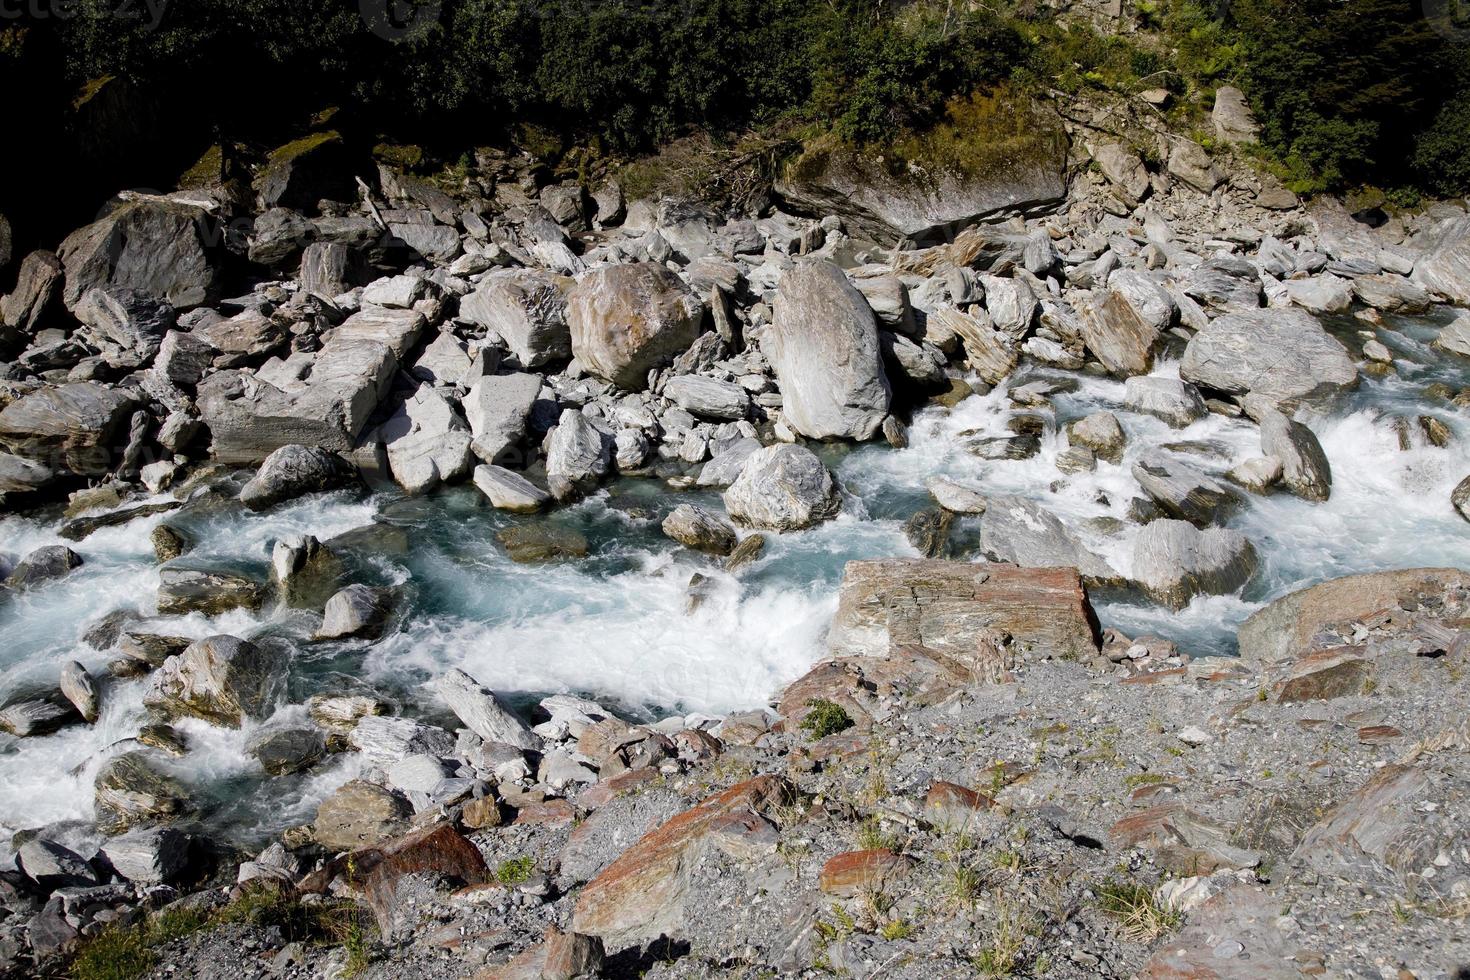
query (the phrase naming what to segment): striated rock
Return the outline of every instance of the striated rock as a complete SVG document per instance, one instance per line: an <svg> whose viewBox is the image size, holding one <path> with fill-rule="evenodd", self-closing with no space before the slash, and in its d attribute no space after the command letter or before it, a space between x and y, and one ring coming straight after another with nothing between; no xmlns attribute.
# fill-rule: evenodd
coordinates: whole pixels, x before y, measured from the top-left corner
<svg viewBox="0 0 1470 980"><path fill-rule="evenodd" d="M62 845L43 837L33 837L16 847L15 859L22 872L44 892L49 893L59 889L99 884L99 877L96 871L84 858Z"/></svg>
<svg viewBox="0 0 1470 980"><path fill-rule="evenodd" d="M573 499L592 491L611 470L611 451L607 437L578 410L570 410L563 413L548 442L546 465L547 478L552 495L559 501Z"/></svg>
<svg viewBox="0 0 1470 980"><path fill-rule="evenodd" d="M948 557L950 552L950 539L955 513L942 507L922 509L912 515L903 525L905 536L911 545L924 557L933 558Z"/></svg>
<svg viewBox="0 0 1470 980"><path fill-rule="evenodd" d="M1256 494L1266 494L1272 486L1280 481L1283 471L1281 460L1274 456L1247 459L1225 473L1226 479Z"/></svg>
<svg viewBox="0 0 1470 980"><path fill-rule="evenodd" d="M532 411L542 386L542 380L537 374L517 373L478 378L463 399L463 409L473 437L471 448L479 459L489 464L524 465L524 459L517 450L525 436Z"/></svg>
<svg viewBox="0 0 1470 980"><path fill-rule="evenodd" d="M944 478L936 478L929 483L929 492L938 504L946 510L959 514L983 514L988 504L988 499L981 488Z"/></svg>
<svg viewBox="0 0 1470 980"><path fill-rule="evenodd" d="M1120 463L1127 438L1116 416L1109 411L1098 411L1067 425L1068 440L1073 445L1091 450L1099 458L1115 463Z"/></svg>
<svg viewBox="0 0 1470 980"><path fill-rule="evenodd" d="M942 328L950 331L961 339L971 368L977 372L983 380L990 384L998 384L1011 374L1019 360L1019 352L1013 338L996 329L987 316L967 313L948 307L941 307L934 312L933 319ZM959 396L969 395L970 391L967 385ZM934 399L944 405L946 398L942 396Z"/></svg>
<svg viewBox="0 0 1470 980"><path fill-rule="evenodd" d="M425 493L444 483L457 481L468 475L473 463L470 429L449 401L428 385L421 385L378 430L385 446L389 467L395 480L409 493Z"/></svg>
<svg viewBox="0 0 1470 980"><path fill-rule="evenodd" d="M1183 608L1196 595L1220 595L1234 592L1247 582L1257 567L1256 551L1249 540L1237 531L1215 528L1201 531L1185 520L1158 520L1145 525L1133 540L1133 578L1148 596L1155 601L1175 609Z"/></svg>
<svg viewBox="0 0 1470 980"><path fill-rule="evenodd" d="M472 480L494 507L514 513L535 513L545 508L553 499L550 494L536 486L519 474L498 466L486 464L476 468Z"/></svg>
<svg viewBox="0 0 1470 980"><path fill-rule="evenodd" d="M1415 766L1392 764L1377 770L1360 789L1351 794L1305 833L1292 856L1321 873L1336 874L1358 882L1369 876L1397 884L1411 878L1435 891L1435 882L1422 872L1433 867L1456 832L1423 801L1432 794L1430 775Z"/></svg>
<svg viewBox="0 0 1470 980"><path fill-rule="evenodd" d="M254 580L239 574L218 570L165 567L160 570L157 606L159 613L165 615L179 615L197 611L211 616L237 608L259 609L265 600L265 590Z"/></svg>
<svg viewBox="0 0 1470 980"><path fill-rule="evenodd" d="M1454 489L1451 494L1451 503L1454 508L1465 520L1470 521L1470 476L1466 476Z"/></svg>
<svg viewBox="0 0 1470 980"><path fill-rule="evenodd" d="M567 295L567 314L573 353L588 372L631 392L646 388L649 370L667 363L693 343L699 332L704 305L676 276L661 265L646 263L603 266L584 275Z"/></svg>
<svg viewBox="0 0 1470 980"><path fill-rule="evenodd" d="M644 836L582 889L575 906L571 926L573 932L598 937L612 953L665 936L677 939L686 933L685 907L689 899L690 876L700 854L718 824L733 817L760 820L774 807L785 803L793 791L789 783L777 776L760 776L711 797Z"/></svg>
<svg viewBox="0 0 1470 980"><path fill-rule="evenodd" d="M53 471L68 472L83 476L100 476L112 467L114 450L124 442L125 428L138 404L134 395L93 383L77 382L40 388L8 404L0 412L0 444L18 456L44 461Z"/></svg>
<svg viewBox="0 0 1470 980"><path fill-rule="evenodd" d="M1295 660L1317 647L1314 637L1325 628L1358 620L1387 609L1417 608L1421 596L1443 596L1448 589L1470 588L1470 571L1451 568L1418 568L1347 576L1331 580L1288 594L1253 614L1238 629L1239 652L1243 660L1270 663Z"/></svg>
<svg viewBox="0 0 1470 980"><path fill-rule="evenodd" d="M1121 144L1109 142L1090 149L1092 157L1105 177L1114 187L1124 202L1131 207L1137 205L1149 191L1149 175L1144 162L1137 152Z"/></svg>
<svg viewBox="0 0 1470 980"><path fill-rule="evenodd" d="M869 440L878 431L889 410L891 392L883 367L875 317L865 298L832 263L806 261L783 273L774 302L772 326L763 338L762 349L770 360L783 396L783 416L795 431L809 438Z"/></svg>
<svg viewBox="0 0 1470 980"><path fill-rule="evenodd" d="M207 213L199 207L156 199L148 199L127 203L67 237L58 250L66 271L63 300L68 309L75 309L90 288L115 286L133 289L180 309L201 305L215 293L218 273L210 253L206 229Z"/></svg>
<svg viewBox="0 0 1470 980"><path fill-rule="evenodd" d="M1259 136L1259 126L1241 90L1234 86L1225 85L1217 88L1211 118L1217 137L1230 144L1255 143Z"/></svg>
<svg viewBox="0 0 1470 980"><path fill-rule="evenodd" d="M1193 467L1161 454L1151 454L1133 465L1132 474L1146 494L1169 514L1201 527L1219 524L1242 502L1237 494L1222 483Z"/></svg>
<svg viewBox="0 0 1470 980"><path fill-rule="evenodd" d="M413 813L407 800L383 787L360 780L352 780L342 786L319 805L312 828L315 841L331 851L351 851L364 846L370 846L401 831Z"/></svg>
<svg viewBox="0 0 1470 980"><path fill-rule="evenodd" d="M1433 292L1460 306L1470 305L1470 216L1457 216L1439 222L1419 239L1421 254L1413 268L1413 280Z"/></svg>
<svg viewBox="0 0 1470 980"><path fill-rule="evenodd" d="M393 596L391 590L374 588L361 584L353 584L335 593L325 604L322 624L314 635L317 640L356 638L376 639L381 634L391 612Z"/></svg>
<svg viewBox="0 0 1470 980"><path fill-rule="evenodd" d="M73 659L67 662L61 670L59 686L62 693L75 708L85 722L92 723L96 721L100 712L100 692L96 681L83 665Z"/></svg>
<svg viewBox="0 0 1470 980"><path fill-rule="evenodd" d="M279 727L262 729L251 736L246 743L246 751L257 760L268 775L279 776L301 772L313 766L325 755L326 747L325 738L319 728L302 726L298 727Z"/></svg>
<svg viewBox="0 0 1470 980"><path fill-rule="evenodd" d="M1166 166L1167 172L1186 185L1204 194L1208 194L1225 181L1225 175L1216 167L1207 150L1197 143L1187 140L1179 140L1172 143Z"/></svg>
<svg viewBox="0 0 1470 980"><path fill-rule="evenodd" d="M74 705L58 689L13 692L0 709L0 731L22 738L48 735L67 725L80 721L80 717Z"/></svg>
<svg viewBox="0 0 1470 980"><path fill-rule="evenodd" d="M221 351L203 336L171 329L164 336L158 347L158 352L151 370L158 377L178 386L192 389L201 381Z"/></svg>
<svg viewBox="0 0 1470 980"><path fill-rule="evenodd" d="M285 605L294 608L321 608L335 590L345 571L344 563L338 555L312 535L292 535L274 542L271 557L271 577Z"/></svg>
<svg viewBox="0 0 1470 980"><path fill-rule="evenodd" d="M466 727L488 742L496 742L515 746L522 749L540 751L541 741L495 693L481 686L465 672L456 668L443 675L437 683L437 690L445 702Z"/></svg>
<svg viewBox="0 0 1470 980"><path fill-rule="evenodd" d="M362 280L364 272L363 263L359 252L344 244L329 242L314 242L306 246L302 254L299 275L304 291L330 299L350 290Z"/></svg>
<svg viewBox="0 0 1470 980"><path fill-rule="evenodd" d="M8 326L26 335L32 335L42 324L42 317L52 305L62 281L63 267L60 258L50 251L38 250L27 255L20 265L14 290L0 298L0 325Z"/></svg>
<svg viewBox="0 0 1470 980"><path fill-rule="evenodd" d="M990 498L981 524L981 549L990 559L1029 567L1060 567L1075 568L1085 580L1095 583L1118 582L1123 578L1102 559L1088 550L1071 530L1053 514L1032 500L1017 496L996 496Z"/></svg>
<svg viewBox="0 0 1470 980"><path fill-rule="evenodd" d="M105 841L100 851L116 872L128 880L141 885L170 884L178 880L187 868L189 858L190 838L186 833L167 827L133 830Z"/></svg>
<svg viewBox="0 0 1470 980"><path fill-rule="evenodd" d="M348 744L362 754L365 764L381 769L386 768L408 756L418 754L444 758L455 754L456 738L451 733L441 728L404 717L387 717L376 713L360 716L348 736Z"/></svg>
<svg viewBox="0 0 1470 980"><path fill-rule="evenodd" d="M65 577L84 563L80 555L65 545L46 545L33 550L17 563L4 580L4 585L11 589L19 590L32 588L43 583Z"/></svg>
<svg viewBox="0 0 1470 980"><path fill-rule="evenodd" d="M780 531L797 530L809 527L836 516L841 506L841 498L831 474L820 460L807 449L793 445L777 445L756 451L747 459L734 483L726 490L723 497L727 513L739 524Z"/></svg>
<svg viewBox="0 0 1470 980"><path fill-rule="evenodd" d="M96 822L99 830L108 835L123 834L135 827L171 822L190 814L194 808L185 786L156 767L146 751L133 751L114 756L98 771L94 784Z"/></svg>
<svg viewBox="0 0 1470 980"><path fill-rule="evenodd" d="M698 486L724 489L730 486L737 478L747 459L762 447L759 439L744 437L717 453L702 467L696 482Z"/></svg>
<svg viewBox="0 0 1470 980"><path fill-rule="evenodd" d="M1277 703L1288 703L1331 699L1362 694L1365 684L1373 674L1372 664L1356 649L1348 646L1315 651L1291 664L1282 676L1273 683Z"/></svg>
<svg viewBox="0 0 1470 980"><path fill-rule="evenodd" d="M479 850L446 821L412 831L400 838L352 854L348 860L349 875L360 884L361 891L377 920L380 934L385 937L401 936L400 922L403 908L400 885L407 876L432 875L460 885L482 884L490 879L490 872Z"/></svg>
<svg viewBox="0 0 1470 980"><path fill-rule="evenodd" d="M834 656L885 657L910 644L970 657L980 636L990 637L992 629L1005 632L1023 649L1047 651L1053 655L1084 658L1098 651L1097 622L1075 568L1022 569L1015 566L918 559L850 561L844 569L839 605L828 634L828 648Z"/></svg>
<svg viewBox="0 0 1470 980"><path fill-rule="evenodd" d="M710 378L691 375L684 375L669 379L664 388L664 395L685 410L700 418L719 420L739 420L745 418L749 409L749 395L739 385Z"/></svg>
<svg viewBox="0 0 1470 980"><path fill-rule="evenodd" d="M1233 843L1233 829L1207 819L1179 804L1165 804L1146 809L1121 819L1110 828L1108 835L1114 846L1125 848L1136 847L1150 851L1158 865L1178 875L1205 875L1223 869L1242 870L1257 867L1262 860L1259 853L1241 848Z"/></svg>
<svg viewBox="0 0 1470 980"><path fill-rule="evenodd" d="M692 549L722 556L729 555L737 545L737 535L734 528L717 516L698 506L687 504L681 504L663 520L661 528L666 536Z"/></svg>
<svg viewBox="0 0 1470 980"><path fill-rule="evenodd" d="M916 862L912 858L894 853L886 849L870 849L839 853L825 862L821 870L818 885L823 893L841 898L850 898L861 895L893 890Z"/></svg>
<svg viewBox="0 0 1470 980"><path fill-rule="evenodd" d="M215 724L236 729L248 718L261 719L270 713L284 683L287 667L286 656L272 646L262 647L233 636L218 635L195 641L179 655L169 657L154 675L144 696L144 704L168 715L198 717Z"/></svg>
<svg viewBox="0 0 1470 980"><path fill-rule="evenodd" d="M968 831L978 822L980 814L995 806L995 801L989 797L964 786L944 781L934 781L926 793L923 805L923 816L931 825L946 831L963 833Z"/></svg>
<svg viewBox="0 0 1470 980"><path fill-rule="evenodd" d="M1442 328L1432 344L1435 348L1470 359L1470 313L1462 310L1455 312L1453 320Z"/></svg>
<svg viewBox="0 0 1470 980"><path fill-rule="evenodd" d="M1198 391L1193 385L1172 378L1147 376L1128 378L1125 385L1125 406L1134 411L1156 416L1175 428L1184 428L1207 414L1207 409Z"/></svg>
<svg viewBox="0 0 1470 980"><path fill-rule="evenodd" d="M1330 464L1315 434L1306 426L1289 418L1279 411L1267 410L1259 415L1262 454L1280 460L1282 467L1281 480L1289 490L1303 499L1319 502L1329 499L1332 481Z"/></svg>
<svg viewBox="0 0 1470 980"><path fill-rule="evenodd" d="M116 286L90 289L75 307L74 314L84 325L83 333L90 344L98 348L108 363L125 368L134 368L148 363L159 351L163 336L174 326L176 315L174 309L166 303L136 290Z"/></svg>
<svg viewBox="0 0 1470 980"><path fill-rule="evenodd" d="M1278 402L1332 393L1357 384L1357 368L1343 345L1327 333L1311 314L1296 309L1264 309L1255 311L1231 313L1214 320L1188 342L1180 367L1181 379L1231 395L1258 394Z"/></svg>
<svg viewBox="0 0 1470 980"><path fill-rule="evenodd" d="M1110 276L1104 294L1079 308L1083 339L1087 347L1104 367L1113 374L1125 376L1139 375L1148 371L1152 363L1154 350L1175 316L1175 303L1166 291L1148 274L1140 270L1122 269Z"/></svg>
<svg viewBox="0 0 1470 980"><path fill-rule="evenodd" d="M301 445L286 445L272 452L262 463L256 474L241 490L240 499L251 510L260 511L303 495L337 489L357 481L356 468L336 454L319 448Z"/></svg>
<svg viewBox="0 0 1470 980"><path fill-rule="evenodd" d="M460 318L486 328L502 338L524 369L535 369L572 356L572 340L567 318L567 281L538 270L516 270L488 275L473 292L460 299Z"/></svg>

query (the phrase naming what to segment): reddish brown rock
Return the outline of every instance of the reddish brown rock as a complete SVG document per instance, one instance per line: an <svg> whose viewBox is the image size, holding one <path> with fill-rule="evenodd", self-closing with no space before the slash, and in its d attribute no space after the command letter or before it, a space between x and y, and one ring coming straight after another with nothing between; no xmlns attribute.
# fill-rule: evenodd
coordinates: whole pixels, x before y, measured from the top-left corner
<svg viewBox="0 0 1470 980"><path fill-rule="evenodd" d="M1215 823L1174 802L1153 807L1125 817L1114 824L1109 833L1115 844L1125 848L1140 847L1153 852L1155 862L1162 868L1182 876L1206 875L1221 869L1249 869L1259 865L1261 858L1258 853L1240 848L1231 843L1231 830Z"/></svg>
<svg viewBox="0 0 1470 980"><path fill-rule="evenodd" d="M656 780L660 773L655 769L648 768L623 772L590 786L577 797L577 804L586 810L593 810L603 806L618 797Z"/></svg>
<svg viewBox="0 0 1470 980"><path fill-rule="evenodd" d="M902 877L915 862L910 858L885 849L870 849L840 853L827 861L820 872L819 887L823 893L845 898L866 893L885 891Z"/></svg>
<svg viewBox="0 0 1470 980"><path fill-rule="evenodd" d="M1076 568L1020 568L1009 565L937 560L890 559L849 562L844 571L839 607L829 630L829 647L835 655L883 657L906 645L940 652L962 663L981 660L980 640L996 629L1009 635L1021 651L1036 650L1056 656L1089 657L1099 652L1098 625Z"/></svg>
<svg viewBox="0 0 1470 980"><path fill-rule="evenodd" d="M603 968L604 954L601 940L576 933L564 933L553 925L548 927L542 942L525 950L507 963L483 970L476 974L474 980L572 980L576 977L597 976Z"/></svg>
<svg viewBox="0 0 1470 980"><path fill-rule="evenodd" d="M1360 743L1373 745L1386 744L1401 737L1403 733L1398 729L1389 725L1371 725L1358 728L1358 735Z"/></svg>
<svg viewBox="0 0 1470 980"><path fill-rule="evenodd" d="M679 814L639 840L584 888L573 913L572 927L575 932L599 937L612 953L665 936L676 937L685 931L684 911L691 867L700 847L705 844L713 827L723 818L742 809L760 815L791 798L794 790L786 780L775 776L761 776L736 785Z"/></svg>
<svg viewBox="0 0 1470 980"><path fill-rule="evenodd" d="M1342 647L1314 652L1291 665L1285 676L1275 682L1276 700L1281 703L1288 703L1318 700L1328 700L1362 693L1366 682L1373 674L1373 665L1358 654L1354 648Z"/></svg>
<svg viewBox="0 0 1470 980"><path fill-rule="evenodd" d="M1356 792L1346 798L1303 836L1294 855L1320 871L1341 873L1357 881L1365 871L1392 870L1394 878L1410 878L1431 864L1443 845L1447 845L1452 833L1439 809L1421 812L1416 806L1432 795L1431 780L1423 771L1407 765L1390 765L1379 770Z"/></svg>
<svg viewBox="0 0 1470 980"><path fill-rule="evenodd" d="M551 827L567 826L575 822L575 810L569 802L563 799L554 799L536 803L528 803L520 808L514 821L518 825L541 825Z"/></svg>
<svg viewBox="0 0 1470 980"><path fill-rule="evenodd" d="M445 821L413 832L381 846L355 852L343 861L343 868L351 879L358 884L365 900L377 918L381 933L386 936L392 931L396 892L399 880L405 875L417 873L433 873L462 884L479 884L489 879L489 871L479 850Z"/></svg>
<svg viewBox="0 0 1470 980"><path fill-rule="evenodd" d="M950 830L962 830L973 824L979 814L995 806L995 801L990 797L955 783L936 781L931 786L924 800L924 816L935 827Z"/></svg>

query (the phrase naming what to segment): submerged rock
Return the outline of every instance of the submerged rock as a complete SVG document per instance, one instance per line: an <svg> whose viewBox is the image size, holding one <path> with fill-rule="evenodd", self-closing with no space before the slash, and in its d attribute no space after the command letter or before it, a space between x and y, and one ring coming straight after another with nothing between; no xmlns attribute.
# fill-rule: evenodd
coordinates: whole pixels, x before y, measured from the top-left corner
<svg viewBox="0 0 1470 980"><path fill-rule="evenodd" d="M1188 522L1177 520L1158 520L1145 525L1134 539L1133 576L1144 592L1157 602L1175 609L1183 608L1196 595L1221 595L1236 591L1249 580L1257 565L1256 551L1250 541L1237 531L1218 528L1198 529Z"/></svg>
<svg viewBox="0 0 1470 980"><path fill-rule="evenodd" d="M519 563L536 563L568 558L583 558L589 553L590 545L585 536L570 528L546 524L523 524L501 529L496 536L510 558Z"/></svg>
<svg viewBox="0 0 1470 980"><path fill-rule="evenodd" d="M1133 475L1145 492L1170 515L1202 527L1221 523L1242 502L1236 493L1212 477L1193 467L1160 454L1153 454L1139 461L1132 469Z"/></svg>
<svg viewBox="0 0 1470 980"><path fill-rule="evenodd" d="M246 751L257 760L268 774L273 776L288 775L309 769L324 756L326 749L324 736L319 728L300 726L262 729L250 737L246 745Z"/></svg>
<svg viewBox="0 0 1470 980"><path fill-rule="evenodd" d="M289 444L274 451L262 463L256 474L241 490L240 499L250 510L259 511L306 494L328 491L349 485L357 479L356 468L336 454L316 447Z"/></svg>
<svg viewBox="0 0 1470 980"><path fill-rule="evenodd" d="M1193 385L1172 378L1148 376L1127 378L1125 389L1125 406L1134 411L1156 416L1175 428L1183 428L1207 415L1207 409L1198 391Z"/></svg>
<svg viewBox="0 0 1470 980"><path fill-rule="evenodd" d="M171 822L186 816L195 808L184 785L158 768L145 750L121 753L110 760L99 770L94 783L96 819L99 831L111 835L122 834L135 827Z"/></svg>
<svg viewBox="0 0 1470 980"><path fill-rule="evenodd" d="M160 569L157 608L161 615L179 615L197 611L212 616L237 608L259 609L264 602L265 591L259 583L241 574L219 570L166 567Z"/></svg>
<svg viewBox="0 0 1470 980"><path fill-rule="evenodd" d="M313 637L319 640L358 638L376 639L381 633L391 612L393 595L391 590L370 587L362 584L353 584L335 593L325 604L322 624Z"/></svg>
<svg viewBox="0 0 1470 980"><path fill-rule="evenodd" d="M983 514L988 504L988 498L981 488L944 478L936 478L929 483L929 493L941 507L958 514Z"/></svg>
<svg viewBox="0 0 1470 980"><path fill-rule="evenodd" d="M720 556L729 555L736 546L737 538L735 530L719 517L704 509L694 505L682 504L665 518L661 526L663 533L670 538L688 547Z"/></svg>
<svg viewBox="0 0 1470 980"><path fill-rule="evenodd" d="M724 494L724 503L731 518L740 524L779 531L800 530L836 516L841 507L841 498L832 475L818 457L807 449L793 445L780 445L765 448L751 454L742 467L739 476Z"/></svg>
<svg viewBox="0 0 1470 980"><path fill-rule="evenodd" d="M191 716L234 729L250 718L262 718L269 714L284 683L287 667L285 655L272 646L262 647L233 636L218 635L195 641L180 654L169 658L154 676L144 698L144 704L172 716Z"/></svg>

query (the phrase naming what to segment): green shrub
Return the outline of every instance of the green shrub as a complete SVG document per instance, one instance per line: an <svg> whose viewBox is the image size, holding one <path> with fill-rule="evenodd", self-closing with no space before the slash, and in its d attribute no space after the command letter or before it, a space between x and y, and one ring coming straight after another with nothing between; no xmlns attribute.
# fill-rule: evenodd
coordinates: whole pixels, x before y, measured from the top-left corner
<svg viewBox="0 0 1470 980"><path fill-rule="evenodd" d="M527 855L503 861L496 869L496 878L503 885L512 886L522 884L529 880L535 869L534 860Z"/></svg>
<svg viewBox="0 0 1470 980"><path fill-rule="evenodd" d="M854 722L843 708L834 702L824 699L811 699L807 704L809 710L799 725L814 741L842 731L853 726Z"/></svg>

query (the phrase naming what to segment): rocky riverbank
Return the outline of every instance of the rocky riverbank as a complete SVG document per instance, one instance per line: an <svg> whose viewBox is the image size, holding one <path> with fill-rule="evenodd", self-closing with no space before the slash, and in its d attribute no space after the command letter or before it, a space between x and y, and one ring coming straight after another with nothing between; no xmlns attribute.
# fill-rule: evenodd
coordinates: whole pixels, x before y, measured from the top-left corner
<svg viewBox="0 0 1470 980"><path fill-rule="evenodd" d="M1240 519L1271 500L1327 509L1343 476L1315 432L1365 386L1390 393L1393 408L1370 419L1417 461L1384 509L1470 519L1470 478L1464 471L1470 215L1449 203L1412 215L1350 215L1334 200L1304 205L1248 163L1249 110L1228 95L1216 101L1216 155L1121 104L1049 114L1045 153L965 192L916 180L899 200L843 191L843 175L804 159L746 214L683 199L627 200L617 183L555 179L535 159L486 152L457 184L381 170L354 200L322 199L348 182L310 138L272 155L252 184L120 196L56 249L27 255L1 308L0 489L15 537L47 542L1 558L0 614L22 653L0 709L5 753L24 763L78 731L96 736L63 767L87 783L89 819L11 826L14 867L0 872L0 963L17 975L126 960L131 975L410 976L805 974L1142 976L1455 975L1470 892L1464 805L1467 573L1449 567L1343 578L1281 597L1287 528L1260 531ZM375 685L374 659L446 615L432 601L485 570L472 559L416 581L426 511L506 561L551 571L601 556L570 516L601 505L657 535L691 621L725 581L737 594L787 542L869 519L884 503L841 474L830 444L918 442L985 466L980 480L924 473L891 552L845 563L825 638L773 689L721 697L752 710L689 713L694 665L654 647L683 626L646 621L645 696L612 698L574 679L558 694L461 668L512 654L480 644L405 693ZM1105 596L1126 617L1251 603L1234 657L1200 656L1187 637L1125 636L1099 609ZM64 625L39 618L48 600L116 557L99 543L143 528L156 561L146 593L69 596ZM328 529L302 506L384 499ZM689 495L671 506L619 497L630 483ZM1114 408L1072 411L1079 389L1110 384ZM240 826L308 802L311 813L265 821L267 846ZM222 744L246 762L209 781ZM1027 494L1007 482L1022 467L1045 478ZM248 766L253 812L230 793ZM974 411L982 424L951 433L941 423ZM1353 527L1331 544L1354 567ZM1451 534L1419 549L1467 554ZM1093 510L1080 520L1061 503L1070 492ZM1222 419L1236 442L1208 437Z"/></svg>

